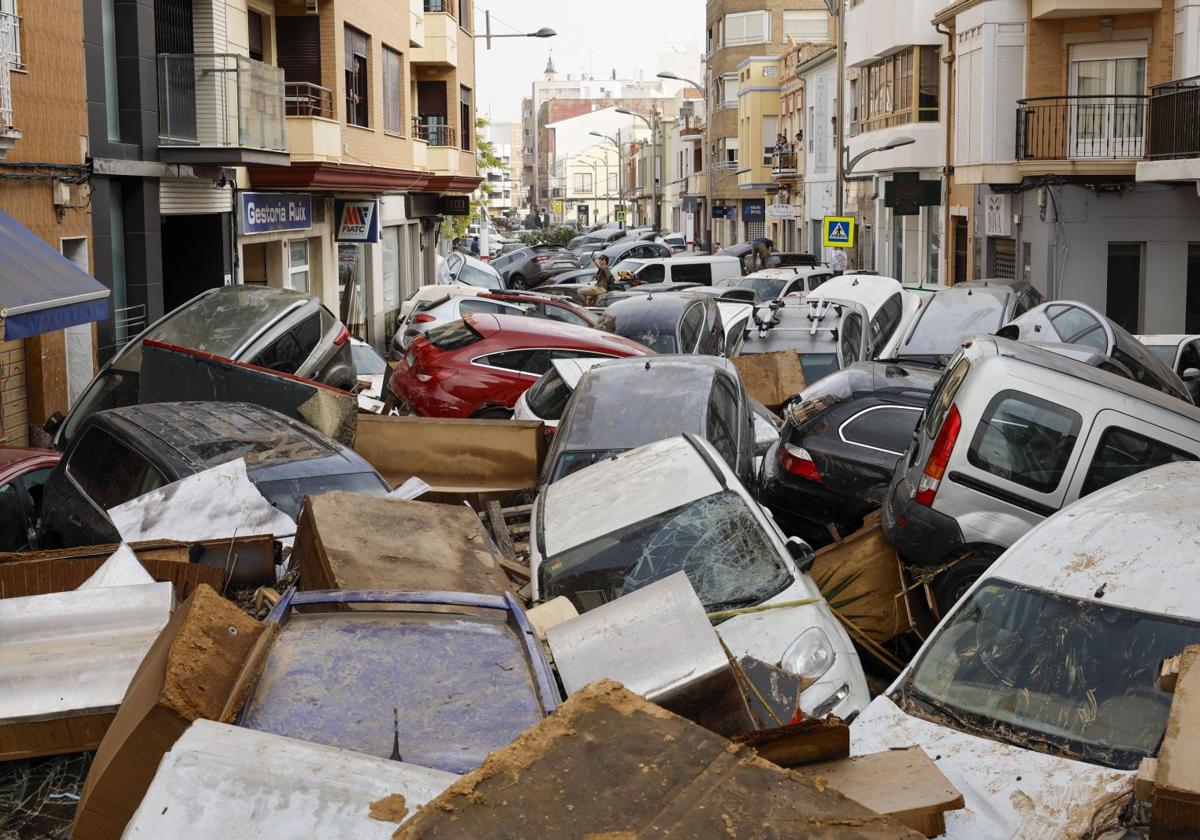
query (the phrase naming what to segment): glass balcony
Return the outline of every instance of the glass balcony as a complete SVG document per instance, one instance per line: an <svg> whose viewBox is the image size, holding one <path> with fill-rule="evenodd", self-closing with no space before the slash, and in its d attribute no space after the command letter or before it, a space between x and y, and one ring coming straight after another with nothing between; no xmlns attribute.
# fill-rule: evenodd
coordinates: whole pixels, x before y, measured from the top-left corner
<svg viewBox="0 0 1200 840"><path fill-rule="evenodd" d="M160 54L158 59L159 133L160 160L167 162L222 165L272 164L285 166L289 163L285 122L284 71L280 68L236 54Z"/></svg>

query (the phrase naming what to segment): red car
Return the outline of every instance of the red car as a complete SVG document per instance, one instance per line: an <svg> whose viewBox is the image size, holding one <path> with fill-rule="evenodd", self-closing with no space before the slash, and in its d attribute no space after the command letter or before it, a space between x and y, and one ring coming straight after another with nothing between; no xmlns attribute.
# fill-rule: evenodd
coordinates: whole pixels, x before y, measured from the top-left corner
<svg viewBox="0 0 1200 840"><path fill-rule="evenodd" d="M30 546L30 535L40 518L43 486L52 468L58 463L61 454L53 450L28 448L7 448L0 448L0 551L22 551Z"/></svg>
<svg viewBox="0 0 1200 840"><path fill-rule="evenodd" d="M480 313L438 327L415 339L389 380L389 386L399 402L420 416L460 418L509 418L519 396L549 370L554 359L606 356L615 358L653 354L651 350L634 341L609 333L535 318Z"/></svg>

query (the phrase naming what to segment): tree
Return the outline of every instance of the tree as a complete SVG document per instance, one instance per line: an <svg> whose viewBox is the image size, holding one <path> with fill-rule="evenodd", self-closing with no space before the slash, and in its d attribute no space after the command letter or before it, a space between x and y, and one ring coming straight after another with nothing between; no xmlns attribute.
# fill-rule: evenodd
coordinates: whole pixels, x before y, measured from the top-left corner
<svg viewBox="0 0 1200 840"><path fill-rule="evenodd" d="M488 182L485 176L470 204L471 213L470 217L444 217L441 227L441 236L451 241L465 236L471 221L486 216L486 209L490 204L491 197L495 190ZM507 172L507 168L496 154L495 146L486 136L486 129L489 124L485 118L477 117L475 127L475 143L478 170L482 173L488 170L502 170Z"/></svg>

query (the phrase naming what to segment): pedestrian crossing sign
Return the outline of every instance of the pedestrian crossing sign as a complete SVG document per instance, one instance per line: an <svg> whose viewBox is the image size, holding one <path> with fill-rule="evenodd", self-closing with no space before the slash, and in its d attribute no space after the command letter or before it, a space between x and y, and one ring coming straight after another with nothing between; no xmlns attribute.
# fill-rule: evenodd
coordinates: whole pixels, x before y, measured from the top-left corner
<svg viewBox="0 0 1200 840"><path fill-rule="evenodd" d="M823 245L827 247L840 248L850 248L854 247L855 231L855 219L851 217L823 217Z"/></svg>

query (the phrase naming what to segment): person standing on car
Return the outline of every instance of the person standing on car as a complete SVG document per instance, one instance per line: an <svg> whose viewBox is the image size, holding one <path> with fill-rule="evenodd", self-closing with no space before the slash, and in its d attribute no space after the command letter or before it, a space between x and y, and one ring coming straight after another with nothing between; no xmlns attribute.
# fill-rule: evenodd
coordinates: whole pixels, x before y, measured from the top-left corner
<svg viewBox="0 0 1200 840"><path fill-rule="evenodd" d="M609 267L609 258L602 254L596 257L597 272L591 286L581 288L578 293L579 300L585 306L594 306L597 299L602 295L612 289L614 282L614 278Z"/></svg>
<svg viewBox="0 0 1200 840"><path fill-rule="evenodd" d="M768 263L769 257L774 247L774 241L764 236L755 239L751 242L752 250L754 254L756 263L763 269L768 268Z"/></svg>

